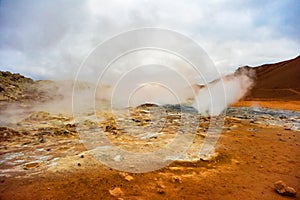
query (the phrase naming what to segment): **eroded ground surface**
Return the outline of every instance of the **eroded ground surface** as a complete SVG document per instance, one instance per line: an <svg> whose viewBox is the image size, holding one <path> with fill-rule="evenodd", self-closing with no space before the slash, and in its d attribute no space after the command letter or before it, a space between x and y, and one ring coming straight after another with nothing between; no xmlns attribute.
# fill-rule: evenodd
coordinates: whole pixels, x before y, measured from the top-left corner
<svg viewBox="0 0 300 200"><path fill-rule="evenodd" d="M78 134L78 123L73 120L72 116L65 114L52 114L45 112L35 112L26 114L25 118L13 123L2 123L0 130L0 199L290 199L277 194L274 190L274 182L281 179L297 190L299 198L300 186L300 154L299 150L300 142L299 127L300 119L299 112L241 107L228 109L214 155L210 160L200 160L195 157L195 151L207 136L210 118L200 116L187 106L180 112L177 107L165 107L162 113L160 108L155 106L148 106L130 110L127 114L121 111L97 113L98 121L87 118L80 126L81 130L89 130L91 134L97 129L101 130L113 144L131 152L154 152L170 142L178 134L192 134L195 140L187 152L186 157L180 158L164 168L149 173L128 173L112 169L96 160L91 154L93 150L87 149L82 143L84 139ZM181 128L183 123L187 124L183 131Z"/></svg>

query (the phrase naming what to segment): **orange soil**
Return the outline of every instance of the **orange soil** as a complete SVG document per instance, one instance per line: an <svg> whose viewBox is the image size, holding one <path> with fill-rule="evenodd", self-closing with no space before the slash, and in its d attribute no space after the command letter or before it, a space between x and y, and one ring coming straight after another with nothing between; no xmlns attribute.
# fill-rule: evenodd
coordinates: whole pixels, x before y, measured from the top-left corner
<svg viewBox="0 0 300 200"><path fill-rule="evenodd" d="M266 100L268 99L264 100L259 99L257 100L254 99L250 100L246 100L240 101L230 106L239 107L260 107L273 109L292 110L296 111L300 111L300 101L288 101L272 99Z"/></svg>
<svg viewBox="0 0 300 200"><path fill-rule="evenodd" d="M81 159L79 155L70 160L71 167L66 170L58 170L63 163L58 164L56 172L45 171L42 175L34 175L22 177L0 178L0 199L117 199L172 199L233 200L237 199L250 200L254 199L285 200L289 198L278 195L274 190L274 181L282 180L297 190L298 195L295 199L299 199L300 185L300 154L299 150L300 142L300 135L298 131L286 130L282 127L268 126L240 120L229 122L237 127L230 130L224 129L217 146L217 150L221 155L211 162L200 161L195 163L183 163L177 162L160 170L143 174L128 174L134 178L126 181L123 174L107 167L87 156ZM260 105L275 108L298 108L299 102L295 104L282 106L282 102L254 101ZM123 191L111 196L109 191L117 187ZM252 102L240 102L235 105L247 105ZM77 166L79 161L81 165Z"/></svg>

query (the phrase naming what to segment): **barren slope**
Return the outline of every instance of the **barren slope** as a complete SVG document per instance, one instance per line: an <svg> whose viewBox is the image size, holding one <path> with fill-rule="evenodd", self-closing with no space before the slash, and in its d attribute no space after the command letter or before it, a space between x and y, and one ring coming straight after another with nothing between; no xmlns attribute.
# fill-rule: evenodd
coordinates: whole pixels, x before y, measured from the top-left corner
<svg viewBox="0 0 300 200"><path fill-rule="evenodd" d="M255 70L257 78L256 83L251 92L246 99L268 99L291 100L300 100L300 56L296 57L296 58L289 60L273 64L267 64L257 67L252 68Z"/></svg>

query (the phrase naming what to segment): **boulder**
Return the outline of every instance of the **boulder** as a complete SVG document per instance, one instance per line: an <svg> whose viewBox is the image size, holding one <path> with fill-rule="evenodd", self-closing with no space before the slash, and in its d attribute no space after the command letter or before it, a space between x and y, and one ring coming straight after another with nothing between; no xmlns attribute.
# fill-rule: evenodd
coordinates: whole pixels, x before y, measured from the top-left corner
<svg viewBox="0 0 300 200"><path fill-rule="evenodd" d="M287 186L287 184L281 180L277 181L274 184L275 189L277 193L283 196L288 196L295 197L296 195L296 190L294 188Z"/></svg>

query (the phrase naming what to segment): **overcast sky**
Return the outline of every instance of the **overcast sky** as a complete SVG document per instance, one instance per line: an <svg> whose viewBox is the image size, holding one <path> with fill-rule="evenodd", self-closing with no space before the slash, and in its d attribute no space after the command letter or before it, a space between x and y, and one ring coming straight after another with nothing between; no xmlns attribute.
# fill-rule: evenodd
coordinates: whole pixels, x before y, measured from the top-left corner
<svg viewBox="0 0 300 200"><path fill-rule="evenodd" d="M82 61L95 45L118 33L136 28L149 27L158 27L170 29L177 31L195 40L207 53L222 73L227 73L243 65L250 65L254 66L266 63L275 62L293 58L300 54L300 0L294 0L183 0L81 0L0 0L0 70L7 70L20 73L38 79L69 79L74 77L76 70Z"/></svg>

